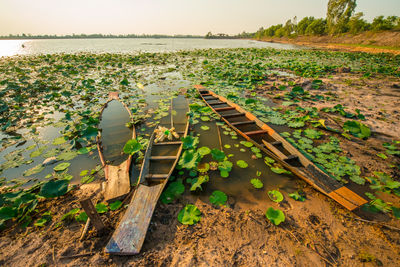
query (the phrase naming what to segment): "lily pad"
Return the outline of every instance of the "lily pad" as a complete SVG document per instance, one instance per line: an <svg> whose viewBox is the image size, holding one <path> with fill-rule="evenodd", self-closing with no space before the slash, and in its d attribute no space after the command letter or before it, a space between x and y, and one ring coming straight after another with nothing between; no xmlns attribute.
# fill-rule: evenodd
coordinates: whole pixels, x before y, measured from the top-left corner
<svg viewBox="0 0 400 267"><path fill-rule="evenodd" d="M189 204L188 204L179 212L178 217L178 221L183 224L186 225L191 225L195 224L200 221L201 217L201 212L195 205Z"/></svg>
<svg viewBox="0 0 400 267"><path fill-rule="evenodd" d="M45 167L41 164L40 164L30 169L25 171L23 174L23 176L30 176L34 174L36 174L42 171Z"/></svg>
<svg viewBox="0 0 400 267"><path fill-rule="evenodd" d="M142 149L142 145L135 139L132 139L128 141L127 142L124 146L123 151L126 154L133 155L138 152Z"/></svg>
<svg viewBox="0 0 400 267"><path fill-rule="evenodd" d="M64 136L60 137L54 139L52 144L54 145L58 145L62 144L66 142L66 138L65 140Z"/></svg>
<svg viewBox="0 0 400 267"><path fill-rule="evenodd" d="M298 193L299 192L295 192L290 194L289 195L289 196L297 201L299 201L304 202L306 198Z"/></svg>
<svg viewBox="0 0 400 267"><path fill-rule="evenodd" d="M218 149L212 149L211 152L212 158L217 161L219 161L219 162L224 160L226 156L224 152Z"/></svg>
<svg viewBox="0 0 400 267"><path fill-rule="evenodd" d="M284 197L283 197L282 193L277 190L270 190L272 191L268 191L268 195L271 200L278 203L282 201L283 201Z"/></svg>
<svg viewBox="0 0 400 267"><path fill-rule="evenodd" d="M199 152L192 150L185 150L181 157L180 156L179 165L183 167L183 168L190 169L194 168L198 165L197 164L201 157Z"/></svg>
<svg viewBox="0 0 400 267"><path fill-rule="evenodd" d="M349 132L353 135L359 138L364 139L365 139L371 136L371 131L369 127L364 124L357 121L346 121L344 124L343 128L344 130Z"/></svg>
<svg viewBox="0 0 400 267"><path fill-rule="evenodd" d="M64 162L59 164L53 168L55 172L56 171L62 171L68 168L71 164L72 163Z"/></svg>
<svg viewBox="0 0 400 267"><path fill-rule="evenodd" d="M243 160L239 160L236 162L239 167L242 168L247 168L248 167L248 163L247 163Z"/></svg>
<svg viewBox="0 0 400 267"><path fill-rule="evenodd" d="M250 179L252 180L250 181L254 188L259 189L263 187L263 184L261 180L257 178L252 178L254 179Z"/></svg>
<svg viewBox="0 0 400 267"><path fill-rule="evenodd" d="M209 198L210 202L215 205L225 205L227 200L227 196L224 192L217 190L214 190Z"/></svg>
<svg viewBox="0 0 400 267"><path fill-rule="evenodd" d="M183 149L191 149L196 148L199 142L199 138L198 137L194 137L190 135L187 136L181 139L181 140L183 143Z"/></svg>
<svg viewBox="0 0 400 267"><path fill-rule="evenodd" d="M47 198L52 198L61 196L68 192L68 188L69 180L65 179L61 180L51 180L44 184L43 185L40 190L39 194L44 197Z"/></svg>
<svg viewBox="0 0 400 267"><path fill-rule="evenodd" d="M97 203L99 204L96 204L95 208L97 212L101 214L102 213L104 213L108 211L108 208L106 204L102 203Z"/></svg>
<svg viewBox="0 0 400 267"><path fill-rule="evenodd" d="M204 146L202 147L197 150L200 154L202 156L204 156L211 153L211 149L208 147Z"/></svg>
<svg viewBox="0 0 400 267"><path fill-rule="evenodd" d="M208 130L211 128L208 126L204 125L200 127L202 130Z"/></svg>
<svg viewBox="0 0 400 267"><path fill-rule="evenodd" d="M274 225L278 225L283 222L285 221L285 217L284 213L281 210L277 209L276 210L271 207L267 210L267 211L265 215L267 219L271 221Z"/></svg>

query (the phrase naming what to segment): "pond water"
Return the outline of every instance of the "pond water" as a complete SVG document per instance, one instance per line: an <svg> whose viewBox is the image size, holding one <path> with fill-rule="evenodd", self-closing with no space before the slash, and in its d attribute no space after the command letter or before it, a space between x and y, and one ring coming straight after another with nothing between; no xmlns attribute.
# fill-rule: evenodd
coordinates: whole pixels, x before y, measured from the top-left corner
<svg viewBox="0 0 400 267"><path fill-rule="evenodd" d="M118 38L108 38L106 39L55 39L33 40L0 40L0 57L7 56L37 54L72 53L86 52L97 53L126 53L149 52L172 52L182 50L226 48L266 48L289 49L303 49L304 47L288 44L255 41L255 40L208 39L194 38Z"/></svg>

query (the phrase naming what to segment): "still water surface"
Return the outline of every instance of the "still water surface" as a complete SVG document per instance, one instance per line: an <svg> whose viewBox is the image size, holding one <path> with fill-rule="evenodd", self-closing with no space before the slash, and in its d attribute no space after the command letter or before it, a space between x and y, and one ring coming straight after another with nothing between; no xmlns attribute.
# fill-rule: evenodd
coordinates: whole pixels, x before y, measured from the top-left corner
<svg viewBox="0 0 400 267"><path fill-rule="evenodd" d="M250 40L211 39L189 38L111 38L105 39L54 39L32 40L0 40L0 57L7 56L34 54L73 53L83 52L100 53L126 53L149 52L172 52L182 50L228 48L265 48L290 49L300 49L304 47L288 44L273 43Z"/></svg>

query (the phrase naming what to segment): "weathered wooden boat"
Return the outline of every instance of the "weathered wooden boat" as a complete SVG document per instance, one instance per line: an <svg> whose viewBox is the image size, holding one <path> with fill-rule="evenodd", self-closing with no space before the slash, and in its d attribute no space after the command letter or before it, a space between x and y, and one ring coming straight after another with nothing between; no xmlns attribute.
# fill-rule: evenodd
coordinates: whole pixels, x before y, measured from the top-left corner
<svg viewBox="0 0 400 267"><path fill-rule="evenodd" d="M314 188L333 199L349 210L354 210L368 202L365 199L356 193L340 183L313 163L285 139L269 126L258 119L251 113L246 111L238 105L221 96L218 95L200 85L194 86L198 91L203 101L224 121L239 134L247 140L251 142L284 167L314 187Z"/></svg>
<svg viewBox="0 0 400 267"><path fill-rule="evenodd" d="M131 135L129 130L125 125L127 119L131 120L131 113L129 109L119 98L118 92L110 92L108 100L103 106L101 111L100 120L104 119L104 115L111 117L105 122L100 122L105 124L103 131L100 131L97 137L97 146L101 162L104 169L106 181L104 192L104 196L105 200L112 200L126 195L131 190L130 181L130 177L129 173L132 156L124 155L122 151L123 146L127 140L126 139L136 138L135 126L133 127ZM109 106L114 104L121 105L123 110L118 110L124 114L121 114L125 120L119 120L115 118L115 114L104 114L105 109ZM116 148L116 153L105 153L105 149L108 152L110 147ZM104 130L108 131L108 136L101 135ZM121 131L124 132L124 138L121 138Z"/></svg>
<svg viewBox="0 0 400 267"><path fill-rule="evenodd" d="M172 100L172 106L175 112L171 112L169 123L160 123L160 125L169 129L175 127L175 132L179 134L179 138L171 140L155 143L155 132L151 137L146 151L139 178L139 183L135 191L129 206L112 237L105 248L106 253L121 255L133 255L139 253L143 244L152 216L158 200L172 173L179 159L182 149L182 141L179 139L187 136L189 124L186 115L188 108L188 103L185 97L181 95Z"/></svg>

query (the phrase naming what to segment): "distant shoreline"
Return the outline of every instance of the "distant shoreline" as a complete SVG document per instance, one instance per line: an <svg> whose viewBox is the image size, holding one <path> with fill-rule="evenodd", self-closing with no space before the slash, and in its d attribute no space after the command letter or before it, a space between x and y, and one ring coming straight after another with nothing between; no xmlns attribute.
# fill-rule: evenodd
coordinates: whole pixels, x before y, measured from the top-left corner
<svg viewBox="0 0 400 267"><path fill-rule="evenodd" d="M144 39L148 38L157 39L203 39L206 37L202 36L161 36L156 35L152 36L0 36L0 40L39 40L44 39L42 40L57 39Z"/></svg>

